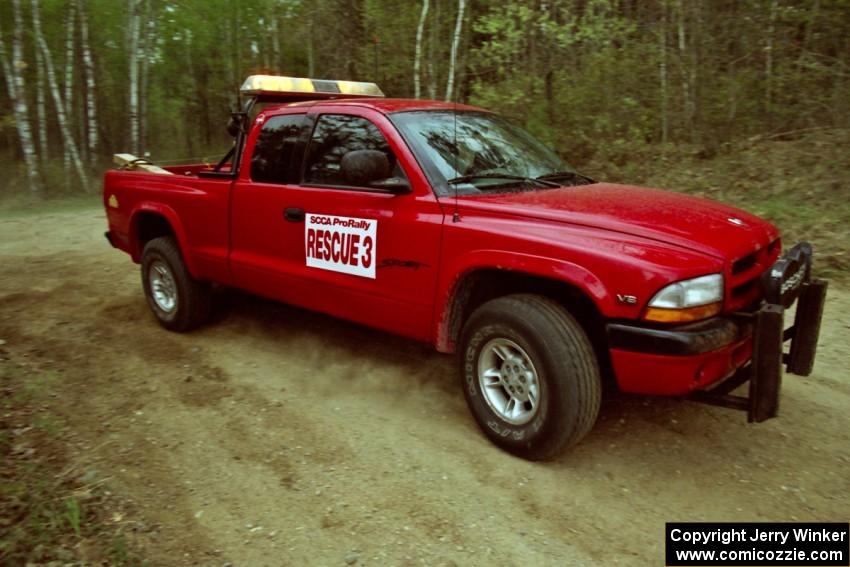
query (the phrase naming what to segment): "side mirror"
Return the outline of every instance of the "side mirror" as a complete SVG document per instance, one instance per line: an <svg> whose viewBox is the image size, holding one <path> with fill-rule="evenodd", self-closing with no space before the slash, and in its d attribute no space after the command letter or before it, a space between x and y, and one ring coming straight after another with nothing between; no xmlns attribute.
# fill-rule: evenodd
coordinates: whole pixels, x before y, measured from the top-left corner
<svg viewBox="0 0 850 567"><path fill-rule="evenodd" d="M245 112L233 111L227 125L227 131L233 138L237 138L239 134L243 131L243 127L247 119L247 115Z"/></svg>
<svg viewBox="0 0 850 567"><path fill-rule="evenodd" d="M232 117L231 117L228 123L227 128L227 132L231 137L235 138L239 135L240 131L240 127L238 122Z"/></svg>
<svg viewBox="0 0 850 567"><path fill-rule="evenodd" d="M343 157L340 164L340 169L343 179L350 185L371 187L386 190L396 194L410 192L410 187L406 180L399 178L391 177L390 167L388 158L383 152L376 150L357 150L346 153Z"/></svg>
<svg viewBox="0 0 850 567"><path fill-rule="evenodd" d="M373 188L385 190L395 194L405 194L411 192L411 187L406 179L399 177L390 177L388 178L372 182L368 185Z"/></svg>

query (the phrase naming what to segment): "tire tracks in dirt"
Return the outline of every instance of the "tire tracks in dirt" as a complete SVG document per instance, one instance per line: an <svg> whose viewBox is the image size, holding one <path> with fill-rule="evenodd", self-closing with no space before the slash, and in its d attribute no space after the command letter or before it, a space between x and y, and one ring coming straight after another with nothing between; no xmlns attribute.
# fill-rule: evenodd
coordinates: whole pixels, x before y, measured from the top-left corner
<svg viewBox="0 0 850 567"><path fill-rule="evenodd" d="M679 520L845 520L850 499L847 448L850 444L847 331L850 327L850 293L831 288L818 362L811 379L785 378L780 419L749 427L741 414L675 400L620 396L604 401L599 423L583 443L553 463L526 463L497 450L479 433L464 405L451 358L437 355L426 346L235 292L220 293L214 323L186 336L160 330L149 313L139 286L138 269L102 241L103 219L99 213L88 211L0 221L0 336L21 354L55 369L63 377L57 386L58 404L71 425L74 457L81 469L95 468L111 478L110 489L126 501L127 515L146 527L133 534L154 564L338 565L354 550L366 565L574 565L658 563L663 550L663 522Z"/></svg>

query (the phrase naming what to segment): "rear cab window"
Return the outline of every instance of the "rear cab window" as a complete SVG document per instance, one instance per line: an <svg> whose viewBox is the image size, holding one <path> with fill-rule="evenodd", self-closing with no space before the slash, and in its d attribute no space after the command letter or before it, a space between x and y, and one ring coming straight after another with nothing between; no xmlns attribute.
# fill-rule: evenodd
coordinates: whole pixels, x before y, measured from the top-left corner
<svg viewBox="0 0 850 567"><path fill-rule="evenodd" d="M270 117L266 120L257 136L251 157L250 176L253 181L266 183L281 184L299 184L304 144L310 123L306 114L288 114Z"/></svg>

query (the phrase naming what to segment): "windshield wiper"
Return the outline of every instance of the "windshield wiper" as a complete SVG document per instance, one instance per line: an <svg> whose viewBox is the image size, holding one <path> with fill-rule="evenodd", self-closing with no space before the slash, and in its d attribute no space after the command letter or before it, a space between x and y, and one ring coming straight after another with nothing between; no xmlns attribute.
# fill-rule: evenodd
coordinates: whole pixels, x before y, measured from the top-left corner
<svg viewBox="0 0 850 567"><path fill-rule="evenodd" d="M534 178L516 175L506 174L499 174L494 173L490 174L479 174L465 175L448 180L446 183L453 184L469 182L480 179L500 179L512 181L519 181L539 184L550 187L559 187L560 184L541 178Z"/></svg>
<svg viewBox="0 0 850 567"><path fill-rule="evenodd" d="M595 180L587 176L572 171L568 171L555 171L534 178L539 181L545 181L557 179L568 178L583 180L589 183L595 183Z"/></svg>

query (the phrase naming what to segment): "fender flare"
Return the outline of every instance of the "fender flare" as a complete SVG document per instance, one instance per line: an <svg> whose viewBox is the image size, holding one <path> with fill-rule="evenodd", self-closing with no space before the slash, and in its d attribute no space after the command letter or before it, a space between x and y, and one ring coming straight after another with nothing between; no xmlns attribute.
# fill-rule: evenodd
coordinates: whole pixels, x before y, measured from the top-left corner
<svg viewBox="0 0 850 567"><path fill-rule="evenodd" d="M441 281L438 287L434 331L434 343L438 351L446 353L453 352L454 348L451 336L451 327L453 314L456 307L456 297L466 279L478 270L498 270L548 279L570 285L587 296L603 316L612 317L617 307L612 295L598 277L587 269L579 265L562 259L496 250L482 250L466 255L446 270L455 276Z"/></svg>
<svg viewBox="0 0 850 567"><path fill-rule="evenodd" d="M130 229L131 255L134 261L140 263L142 250L139 245L138 224L140 215L148 213L163 217L170 226L177 240L178 246L189 273L195 277L196 273L192 256L188 252L188 243L185 229L176 212L170 207L161 203L151 202L141 202L135 206L131 213L129 225Z"/></svg>

